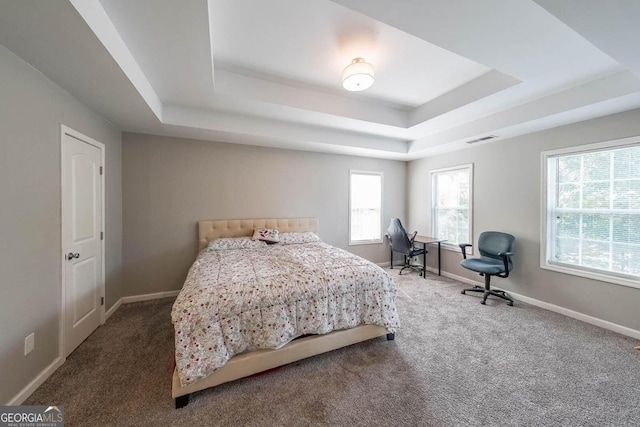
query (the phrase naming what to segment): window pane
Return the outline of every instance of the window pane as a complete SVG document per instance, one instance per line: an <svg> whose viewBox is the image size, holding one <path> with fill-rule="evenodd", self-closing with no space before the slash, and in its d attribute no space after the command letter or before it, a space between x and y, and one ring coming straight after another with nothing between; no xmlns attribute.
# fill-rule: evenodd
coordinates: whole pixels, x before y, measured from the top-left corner
<svg viewBox="0 0 640 427"><path fill-rule="evenodd" d="M358 173L352 172L350 186L350 242L365 241L377 241L381 240L381 207L382 185L382 177L380 174L368 173Z"/></svg>
<svg viewBox="0 0 640 427"><path fill-rule="evenodd" d="M469 232L468 228L459 228L457 231L456 242L461 243L470 243L468 240Z"/></svg>
<svg viewBox="0 0 640 427"><path fill-rule="evenodd" d="M580 214L568 213L561 213L556 215L556 225L557 235L560 237L568 237L579 238L580 234Z"/></svg>
<svg viewBox="0 0 640 427"><path fill-rule="evenodd" d="M586 267L608 270L609 268L609 243L588 241L584 241L582 247L582 265Z"/></svg>
<svg viewBox="0 0 640 427"><path fill-rule="evenodd" d="M352 209L351 215L351 226L352 224L351 237L351 241L375 240L379 240L381 235L380 224L380 211L375 209Z"/></svg>
<svg viewBox="0 0 640 427"><path fill-rule="evenodd" d="M621 243L631 243L640 245L640 215L615 215L613 218L613 241ZM636 260L640 265L640 258Z"/></svg>
<svg viewBox="0 0 640 427"><path fill-rule="evenodd" d="M442 237L453 241L457 241L457 215L458 211L456 209L448 208L438 209L437 221L438 225L437 236L446 236L448 237Z"/></svg>
<svg viewBox="0 0 640 427"><path fill-rule="evenodd" d="M578 265L579 263L579 240L575 239L561 238L556 238L555 257L555 261Z"/></svg>
<svg viewBox="0 0 640 427"><path fill-rule="evenodd" d="M580 188L579 184L561 184L558 186L557 195L558 198L557 203L557 207L562 208L571 208L578 209L580 206Z"/></svg>
<svg viewBox="0 0 640 427"><path fill-rule="evenodd" d="M629 180L620 180L618 181L614 181L613 186L614 186L613 197L613 209L629 209L630 195Z"/></svg>
<svg viewBox="0 0 640 427"><path fill-rule="evenodd" d="M457 212L457 220L458 224L464 224L466 229L468 229L469 219L469 213L468 209L464 208L465 209L459 209Z"/></svg>
<svg viewBox="0 0 640 427"><path fill-rule="evenodd" d="M618 180L614 181L613 208L616 209L640 209L640 179L626 179L624 180Z"/></svg>
<svg viewBox="0 0 640 427"><path fill-rule="evenodd" d="M586 209L609 208L610 192L610 181L605 182L598 182L584 183L583 187L582 202L582 208Z"/></svg>
<svg viewBox="0 0 640 427"><path fill-rule="evenodd" d="M449 244L466 243L471 242L470 229L471 185L471 166L458 169L432 172L433 194L433 203L432 232L434 236L448 240Z"/></svg>
<svg viewBox="0 0 640 427"><path fill-rule="evenodd" d="M629 147L626 148L615 150L614 155L614 179L621 179L638 178L638 170L640 167L640 147Z"/></svg>
<svg viewBox="0 0 640 427"><path fill-rule="evenodd" d="M640 210L640 179L633 179L629 181L629 191L628 195L629 203L629 209ZM638 165L639 170L640 169L640 165ZM640 171L638 174L640 175Z"/></svg>
<svg viewBox="0 0 640 427"><path fill-rule="evenodd" d="M613 270L622 273L640 276L640 252L640 245L612 244L613 251L612 255L613 265Z"/></svg>
<svg viewBox="0 0 640 427"><path fill-rule="evenodd" d="M457 242L457 228L453 226L451 226L445 228L444 238L445 238L451 242Z"/></svg>
<svg viewBox="0 0 640 427"><path fill-rule="evenodd" d="M469 203L469 175L467 170L460 171L453 171L436 175L437 201L438 206L457 207L468 207Z"/></svg>
<svg viewBox="0 0 640 427"><path fill-rule="evenodd" d="M552 172L546 187L555 191L555 199L548 199L547 229L550 242L548 260L578 266L630 275L640 276L640 145L548 157L548 166Z"/></svg>
<svg viewBox="0 0 640 427"><path fill-rule="evenodd" d="M580 156L565 156L567 157L562 157L557 160L558 176L558 183L562 184L565 183L576 183L580 181L580 176L581 160Z"/></svg>
<svg viewBox="0 0 640 427"><path fill-rule="evenodd" d="M351 192L352 195L351 208L376 208L380 206L381 196L381 177L378 175L373 175L353 174Z"/></svg>
<svg viewBox="0 0 640 427"><path fill-rule="evenodd" d="M591 214L584 214L582 217L582 238L587 239L605 241L609 241L609 230L610 226L609 219L609 215Z"/></svg>
<svg viewBox="0 0 640 427"><path fill-rule="evenodd" d="M591 153L583 155L584 181L588 182L593 181L603 181L601 180L609 181L610 177L610 165L611 151L602 151L600 152Z"/></svg>

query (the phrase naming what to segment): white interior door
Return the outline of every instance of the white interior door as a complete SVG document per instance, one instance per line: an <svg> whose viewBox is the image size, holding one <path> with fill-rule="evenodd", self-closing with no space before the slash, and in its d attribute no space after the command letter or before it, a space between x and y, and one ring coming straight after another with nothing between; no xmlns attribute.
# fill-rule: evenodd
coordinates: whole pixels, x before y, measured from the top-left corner
<svg viewBox="0 0 640 427"><path fill-rule="evenodd" d="M64 261L63 284L64 321L63 332L64 357L66 357L100 325L104 310L102 309L104 288L102 276L102 244L101 240L102 222L102 211L101 148L63 132L62 141L62 245Z"/></svg>

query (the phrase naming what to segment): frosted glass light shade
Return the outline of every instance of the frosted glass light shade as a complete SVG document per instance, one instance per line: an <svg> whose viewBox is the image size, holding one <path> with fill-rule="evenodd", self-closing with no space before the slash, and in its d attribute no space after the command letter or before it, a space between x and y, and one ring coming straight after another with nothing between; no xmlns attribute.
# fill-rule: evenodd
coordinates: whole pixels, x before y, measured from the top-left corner
<svg viewBox="0 0 640 427"><path fill-rule="evenodd" d="M355 58L351 64L344 69L343 74L343 87L349 91L361 91L370 87L374 82L374 70L371 64L364 62L364 58Z"/></svg>

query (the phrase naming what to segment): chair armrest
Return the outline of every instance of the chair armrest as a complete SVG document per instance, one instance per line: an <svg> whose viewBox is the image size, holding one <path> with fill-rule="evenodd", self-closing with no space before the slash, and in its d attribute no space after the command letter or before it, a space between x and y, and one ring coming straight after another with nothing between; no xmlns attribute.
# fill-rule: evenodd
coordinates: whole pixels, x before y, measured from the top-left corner
<svg viewBox="0 0 640 427"><path fill-rule="evenodd" d="M502 259L504 264L505 274L504 278L508 277L509 273L509 260L512 255L513 257L513 252L504 252L502 253L498 253L498 254Z"/></svg>
<svg viewBox="0 0 640 427"><path fill-rule="evenodd" d="M467 247L471 247L474 245L466 243L460 243L459 246L461 250L463 257L463 259L466 259L467 257L466 253L466 249Z"/></svg>
<svg viewBox="0 0 640 427"><path fill-rule="evenodd" d="M409 238L412 243L413 243L415 238L417 234L417 231L414 231L414 232Z"/></svg>

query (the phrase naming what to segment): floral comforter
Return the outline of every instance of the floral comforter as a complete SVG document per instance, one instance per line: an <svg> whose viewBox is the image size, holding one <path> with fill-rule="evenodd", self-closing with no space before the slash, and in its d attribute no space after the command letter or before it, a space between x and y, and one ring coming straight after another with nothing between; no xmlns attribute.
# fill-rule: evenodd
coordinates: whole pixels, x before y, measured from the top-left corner
<svg viewBox="0 0 640 427"><path fill-rule="evenodd" d="M394 333L399 324L395 305L396 289L392 279L382 268L362 258L321 242L290 245L275 245L254 249L202 251L190 269L185 283L172 309L172 319L175 329L176 366L182 386L189 385L209 375L222 366L234 355L259 348L279 348L297 337L307 334L323 334L364 324L379 325Z"/></svg>

